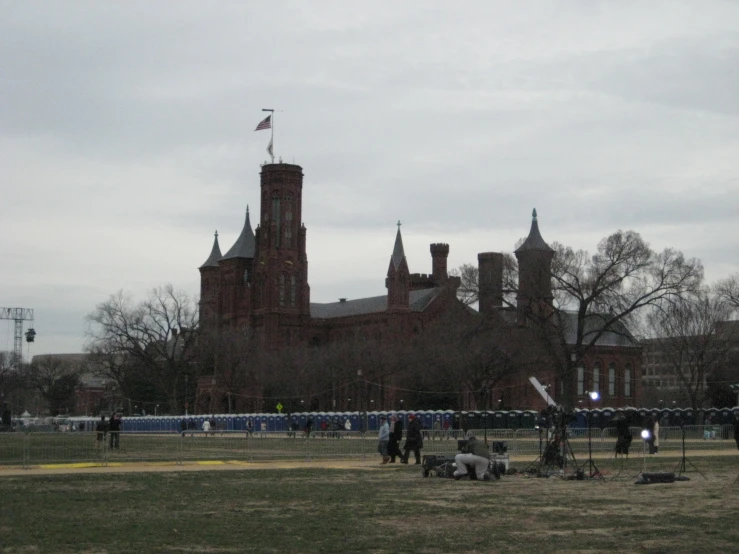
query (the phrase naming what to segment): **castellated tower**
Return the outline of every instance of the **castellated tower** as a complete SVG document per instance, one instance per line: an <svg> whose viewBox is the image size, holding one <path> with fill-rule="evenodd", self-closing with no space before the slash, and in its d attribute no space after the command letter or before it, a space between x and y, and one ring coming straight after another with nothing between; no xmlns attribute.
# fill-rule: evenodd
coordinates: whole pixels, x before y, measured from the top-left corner
<svg viewBox="0 0 739 554"><path fill-rule="evenodd" d="M306 250L306 229L302 222L302 198L303 176L302 168L298 165L278 163L263 165L261 173L261 216L256 235L256 254L253 270L253 325L268 347L275 348L299 343L302 339L301 326L310 320L309 304L308 265Z"/></svg>
<svg viewBox="0 0 739 554"><path fill-rule="evenodd" d="M432 277L433 281L436 286L442 286L448 281L448 275L447 262L449 251L449 245L444 243L434 243L430 245L430 250L432 258Z"/></svg>
<svg viewBox="0 0 739 554"><path fill-rule="evenodd" d="M485 315L493 313L495 310L501 308L503 303L502 281L503 275L503 254L495 252L478 253L479 305L479 312Z"/></svg>

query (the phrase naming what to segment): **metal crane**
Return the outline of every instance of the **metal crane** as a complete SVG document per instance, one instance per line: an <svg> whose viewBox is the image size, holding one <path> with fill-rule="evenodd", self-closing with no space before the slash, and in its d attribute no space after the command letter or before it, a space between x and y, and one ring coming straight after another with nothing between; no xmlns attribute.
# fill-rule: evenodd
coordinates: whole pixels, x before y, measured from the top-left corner
<svg viewBox="0 0 739 554"><path fill-rule="evenodd" d="M5 320L14 320L15 324L14 343L14 350L13 359L10 366L18 367L22 361L23 331L23 321L34 321L34 310L25 308L12 308L0 307L0 319ZM34 342L36 333L35 329L32 327L27 330L25 336L28 343Z"/></svg>

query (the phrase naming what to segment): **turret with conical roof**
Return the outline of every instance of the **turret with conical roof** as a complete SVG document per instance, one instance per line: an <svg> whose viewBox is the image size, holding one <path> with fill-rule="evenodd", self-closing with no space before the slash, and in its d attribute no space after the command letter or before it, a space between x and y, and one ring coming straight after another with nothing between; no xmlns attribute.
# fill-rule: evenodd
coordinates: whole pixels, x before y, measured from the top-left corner
<svg viewBox="0 0 739 554"><path fill-rule="evenodd" d="M530 313L539 317L550 313L553 305L553 297L551 285L551 264L555 251L544 241L539 230L537 214L535 207L532 213L532 221L529 234L525 241L515 252L519 266L519 286L517 302L520 318L525 319Z"/></svg>
<svg viewBox="0 0 739 554"><path fill-rule="evenodd" d="M388 269L386 281L386 287L388 291L388 298L387 307L388 311L403 311L409 309L409 294L410 288L409 284L410 274L403 246L402 237L400 229L401 224L398 220L398 227L394 246Z"/></svg>
<svg viewBox="0 0 739 554"><path fill-rule="evenodd" d="M219 261L221 260L221 253L218 240L218 233L216 229L214 236L214 240L211 252L206 261L201 265L199 269L201 276L201 286L199 310L199 318L202 326L207 327L215 324L218 312L218 305L220 273Z"/></svg>
<svg viewBox="0 0 739 554"><path fill-rule="evenodd" d="M220 300L222 323L228 326L243 326L248 324L250 311L251 297L249 290L252 279L252 271L254 258L256 254L256 245L255 236L251 226L249 208L247 204L244 226L233 245L219 261L220 273Z"/></svg>
<svg viewBox="0 0 739 554"><path fill-rule="evenodd" d="M234 244L222 258L223 259L242 258L252 259L255 257L256 245L255 236L250 223L249 207L247 204L245 223L241 233Z"/></svg>

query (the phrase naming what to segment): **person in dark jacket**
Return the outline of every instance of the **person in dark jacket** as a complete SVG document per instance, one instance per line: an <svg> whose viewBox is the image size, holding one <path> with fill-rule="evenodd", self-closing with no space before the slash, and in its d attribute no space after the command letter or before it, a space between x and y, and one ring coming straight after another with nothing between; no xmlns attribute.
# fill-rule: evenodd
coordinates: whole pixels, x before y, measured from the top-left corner
<svg viewBox="0 0 739 554"><path fill-rule="evenodd" d="M629 424L627 419L622 411L618 411L615 419L615 423L617 435L617 439L615 451L616 456L620 455L628 457L629 451L633 438L629 428Z"/></svg>
<svg viewBox="0 0 739 554"><path fill-rule="evenodd" d="M388 453L390 457L390 463L395 463L397 457L404 458L400 448L400 443L402 439L403 429L403 423L395 414L391 418L391 422L392 428L388 445Z"/></svg>
<svg viewBox="0 0 739 554"><path fill-rule="evenodd" d="M104 415L101 415L101 419L98 422L96 426L96 431L97 435L96 438L97 442L97 446L102 447L105 440L105 435L107 434L108 426Z"/></svg>
<svg viewBox="0 0 739 554"><path fill-rule="evenodd" d="M110 437L109 442L109 447L117 449L119 448L119 438L122 421L121 413L116 413L110 418L109 427L109 433Z"/></svg>
<svg viewBox="0 0 739 554"><path fill-rule="evenodd" d="M423 447L423 443L422 432L420 423L413 413L408 416L409 422L407 432L406 441L404 445L404 453L400 463L408 464L409 454L413 450L415 457L415 464L420 464L421 460L420 451Z"/></svg>
<svg viewBox="0 0 739 554"><path fill-rule="evenodd" d="M738 450L739 448L739 413L735 412L734 415L733 427L734 431L734 437L737 447Z"/></svg>

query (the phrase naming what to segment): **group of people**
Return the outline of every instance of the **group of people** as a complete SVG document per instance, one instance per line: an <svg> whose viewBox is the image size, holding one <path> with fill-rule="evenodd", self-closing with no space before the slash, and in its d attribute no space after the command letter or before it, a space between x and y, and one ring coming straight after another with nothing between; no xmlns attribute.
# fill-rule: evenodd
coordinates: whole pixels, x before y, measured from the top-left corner
<svg viewBox="0 0 739 554"><path fill-rule="evenodd" d="M400 446L403 436L403 422L395 415L391 416L392 431L385 415L380 417L380 428L378 434L378 452L382 457L382 464L395 463L397 457L404 464L408 464L409 457L411 452L415 455L415 464L421 464L421 458L420 451L423 447L423 440L421 424L414 414L409 414L408 417L409 422L406 434L406 439L402 453Z"/></svg>
<svg viewBox="0 0 739 554"><path fill-rule="evenodd" d="M102 415L96 426L96 440L98 445L102 446L103 445L107 435L109 442L109 449L118 449L120 446L120 433L122 425L122 413L114 413L107 422L106 417Z"/></svg>

